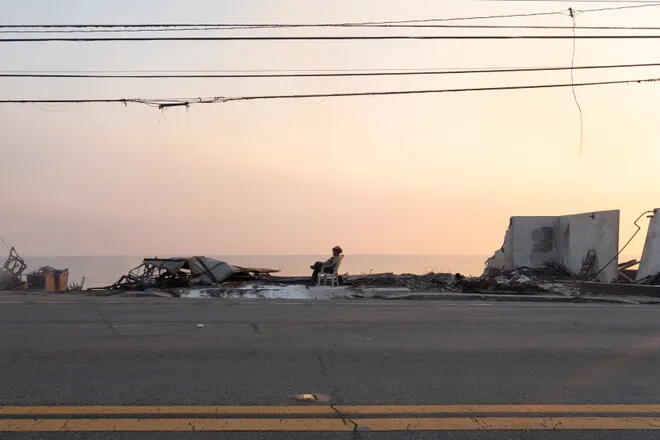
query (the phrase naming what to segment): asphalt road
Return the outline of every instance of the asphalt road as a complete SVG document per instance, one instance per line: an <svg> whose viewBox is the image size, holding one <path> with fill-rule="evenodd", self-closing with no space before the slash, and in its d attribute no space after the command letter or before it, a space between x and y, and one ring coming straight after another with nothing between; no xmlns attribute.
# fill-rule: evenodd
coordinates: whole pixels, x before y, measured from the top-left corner
<svg viewBox="0 0 660 440"><path fill-rule="evenodd" d="M319 432L277 432L253 430L244 432L0 432L3 439L45 438L246 439L359 439L427 439L434 438L479 439L608 439L657 438L659 431L638 429L643 417L660 417L660 411L641 410L629 415L623 404L660 404L660 306L643 305L502 303L427 301L373 301L361 300L307 301L58 297L0 296L0 406L56 406L51 415L0 414L0 431L4 419L54 419L139 417L141 408L128 415L112 413L108 406L186 406L182 413L167 418L198 418L199 406L255 406L284 409L274 419L323 419L317 423L343 423L351 429L351 420L375 416L374 427L387 418L449 417L476 422L475 417L540 417L554 424L563 417L609 417L617 430L478 429L425 431L405 422L412 431L375 432L348 429ZM615 404L602 415L581 410L510 414L514 404ZM291 397L301 393L329 394L333 408L317 403L320 415L293 414L288 411L311 404L298 402ZM420 405L500 405L504 407L448 410L440 414L423 414ZM361 415L363 405L412 405L405 416L385 407L379 415ZM101 414L57 413L65 405L102 405ZM238 416L250 430L262 423L259 408L256 413ZM141 418L160 417L149 413Z"/></svg>

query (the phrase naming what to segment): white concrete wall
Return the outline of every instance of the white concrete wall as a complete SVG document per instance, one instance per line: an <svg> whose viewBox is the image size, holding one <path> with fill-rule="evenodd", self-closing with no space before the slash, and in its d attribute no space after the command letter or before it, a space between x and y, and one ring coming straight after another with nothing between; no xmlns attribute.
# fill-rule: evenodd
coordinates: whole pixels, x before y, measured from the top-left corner
<svg viewBox="0 0 660 440"><path fill-rule="evenodd" d="M558 251L558 262L571 272L577 275L581 269L583 261L589 250L596 250L596 259L592 269L592 273L600 269L617 255L619 244L619 210L596 212L562 216L558 217L558 228L556 232L556 236ZM599 274L598 281L605 282L612 282L618 278L618 259L616 259Z"/></svg>
<svg viewBox="0 0 660 440"><path fill-rule="evenodd" d="M660 209L654 209L654 216L650 221L645 244L639 269L637 275L636 280L640 280L648 276L656 274L660 272Z"/></svg>
<svg viewBox="0 0 660 440"><path fill-rule="evenodd" d="M556 260L557 256L557 252L555 242L555 230L558 222L557 217L551 216L542 216L538 217L527 216L525 217L512 217L511 221L512 237L512 254L514 267L537 267Z"/></svg>

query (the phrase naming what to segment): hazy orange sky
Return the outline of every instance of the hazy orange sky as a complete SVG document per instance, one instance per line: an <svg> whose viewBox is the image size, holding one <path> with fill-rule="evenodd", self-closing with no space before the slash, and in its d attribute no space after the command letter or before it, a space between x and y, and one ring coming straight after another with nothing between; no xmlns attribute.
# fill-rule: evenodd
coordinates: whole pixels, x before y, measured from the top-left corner
<svg viewBox="0 0 660 440"><path fill-rule="evenodd" d="M605 209L622 209L622 241L632 232L632 222L642 211L660 206L658 171L660 163L659 83L580 88L576 91L584 112L584 148L580 155L578 114L570 89L558 89L409 96L241 102L162 110L136 105L0 105L1 158L0 179L0 235L26 255L150 254L325 254L332 245L341 244L347 253L424 254L489 254L500 245L510 215L555 215ZM571 65L571 40L494 41L143 42L137 43L6 43L0 45L0 70L305 69L487 68ZM2 23L297 22L337 22L417 19L561 10L573 5L585 9L619 4L596 2L371 1L111 1L45 1L0 2ZM163 80L49 79L0 79L1 98L175 97L468 87L571 82L569 71L547 73L310 79L171 79ZM658 62L659 40L578 40L575 65ZM578 25L657 25L660 21L659 7L583 14L577 16ZM576 82L660 77L660 67L575 72ZM477 21L469 24L530 24L571 25L569 16L551 16ZM378 30L363 33L496 34L495 30ZM331 33L309 29L279 31L278 35ZM631 246L632 253L641 251L644 233ZM346 29L334 33L355 35L361 31ZM274 35L267 29L254 35Z"/></svg>

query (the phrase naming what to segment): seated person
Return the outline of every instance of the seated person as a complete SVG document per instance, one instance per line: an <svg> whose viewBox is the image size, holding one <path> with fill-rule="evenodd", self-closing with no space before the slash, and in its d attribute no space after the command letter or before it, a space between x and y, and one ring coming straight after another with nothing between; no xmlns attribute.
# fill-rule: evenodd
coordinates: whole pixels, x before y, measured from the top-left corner
<svg viewBox="0 0 660 440"><path fill-rule="evenodd" d="M332 257L324 262L317 261L314 265L309 267L314 270L311 279L312 286L316 284L318 280L319 273L333 273L336 265L340 261L340 257L343 251L341 247L335 246L332 250Z"/></svg>

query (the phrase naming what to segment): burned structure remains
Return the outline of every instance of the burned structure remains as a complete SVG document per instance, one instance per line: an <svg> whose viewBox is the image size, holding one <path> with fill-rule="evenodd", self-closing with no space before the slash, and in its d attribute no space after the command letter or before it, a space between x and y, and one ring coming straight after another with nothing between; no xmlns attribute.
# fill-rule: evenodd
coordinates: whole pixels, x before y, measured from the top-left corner
<svg viewBox="0 0 660 440"><path fill-rule="evenodd" d="M486 261L484 276L497 276L521 270L543 271L547 273L554 272L567 278L608 283L618 282L644 284L660 284L660 220L658 216L660 209L655 209L649 217L650 221L643 253L641 261L634 260L618 263L619 255L622 250L619 246L619 211L615 210L558 216L512 216L505 236L503 246ZM640 231L641 227L635 220L635 225ZM648 213L643 213L637 220L641 219ZM633 269L639 263L639 270Z"/></svg>
<svg viewBox="0 0 660 440"><path fill-rule="evenodd" d="M230 281L240 281L266 277L279 270L260 268L246 268L232 265L212 258L201 256L194 257L154 258L144 258L143 263L131 270L112 285L104 288L114 290L143 290L153 288L165 288L188 287L200 285L212 285Z"/></svg>
<svg viewBox="0 0 660 440"><path fill-rule="evenodd" d="M560 267L574 277L584 279L593 279L603 282L611 282L616 280L618 276L617 260L619 240L619 210L613 210L572 215L556 216L522 216L512 217L501 248L487 261L485 274L497 274L524 267L539 268L551 266Z"/></svg>

